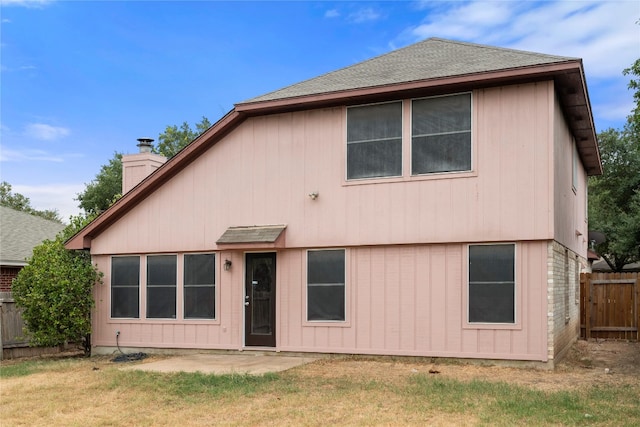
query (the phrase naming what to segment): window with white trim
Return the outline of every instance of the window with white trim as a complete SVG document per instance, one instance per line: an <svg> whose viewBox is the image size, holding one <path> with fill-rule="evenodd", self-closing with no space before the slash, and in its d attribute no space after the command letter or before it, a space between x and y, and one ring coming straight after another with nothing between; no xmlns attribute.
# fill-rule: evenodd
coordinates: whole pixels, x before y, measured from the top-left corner
<svg viewBox="0 0 640 427"><path fill-rule="evenodd" d="M353 107L347 108L347 180L356 179L402 176L402 101L397 102Z"/></svg>
<svg viewBox="0 0 640 427"><path fill-rule="evenodd" d="M511 324L515 323L515 244L490 244L488 245L470 245L468 256L468 272L469 276L468 289L468 323L492 323Z"/></svg>
<svg viewBox="0 0 640 427"><path fill-rule="evenodd" d="M139 307L140 295L139 291L140 277L140 256L120 256L111 258L111 318L139 318Z"/></svg>
<svg viewBox="0 0 640 427"><path fill-rule="evenodd" d="M345 321L345 249L333 249L331 250L308 250L307 255L307 321Z"/></svg>
<svg viewBox="0 0 640 427"><path fill-rule="evenodd" d="M572 188L575 193L578 187L578 174L580 161L576 143L574 138L572 141Z"/></svg>
<svg viewBox="0 0 640 427"><path fill-rule="evenodd" d="M209 254L184 254L184 319L215 319L215 255L211 253Z"/></svg>
<svg viewBox="0 0 640 427"><path fill-rule="evenodd" d="M154 255L152 256L147 256L147 309L146 318L176 319L177 267L177 255Z"/></svg>
<svg viewBox="0 0 640 427"><path fill-rule="evenodd" d="M412 100L412 158L411 165L412 175L418 175L431 173L471 171L471 93L453 95Z"/></svg>

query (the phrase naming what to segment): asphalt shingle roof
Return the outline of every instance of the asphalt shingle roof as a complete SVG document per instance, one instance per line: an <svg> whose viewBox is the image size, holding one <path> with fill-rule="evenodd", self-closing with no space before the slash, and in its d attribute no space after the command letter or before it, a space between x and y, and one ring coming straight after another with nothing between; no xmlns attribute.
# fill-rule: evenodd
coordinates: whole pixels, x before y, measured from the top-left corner
<svg viewBox="0 0 640 427"><path fill-rule="evenodd" d="M430 38L423 41L359 63L242 102L240 104L275 100L340 91L373 87L448 77L495 71L578 60L580 58L564 57L448 40L437 38Z"/></svg>
<svg viewBox="0 0 640 427"><path fill-rule="evenodd" d="M229 227L218 240L216 243L221 244L252 243L274 243L287 226L285 225L273 225L271 226L255 226L233 227Z"/></svg>
<svg viewBox="0 0 640 427"><path fill-rule="evenodd" d="M33 248L46 239L54 239L57 234L66 226L60 223L9 208L4 206L0 206L0 265L26 265L26 259L31 257Z"/></svg>

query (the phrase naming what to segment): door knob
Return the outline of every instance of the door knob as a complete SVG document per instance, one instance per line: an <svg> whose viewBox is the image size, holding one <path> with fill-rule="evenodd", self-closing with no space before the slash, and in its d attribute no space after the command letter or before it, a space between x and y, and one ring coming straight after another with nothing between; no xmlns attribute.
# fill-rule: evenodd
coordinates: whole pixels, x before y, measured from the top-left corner
<svg viewBox="0 0 640 427"><path fill-rule="evenodd" d="M247 301L243 304L246 306L249 306L250 303Z"/></svg>

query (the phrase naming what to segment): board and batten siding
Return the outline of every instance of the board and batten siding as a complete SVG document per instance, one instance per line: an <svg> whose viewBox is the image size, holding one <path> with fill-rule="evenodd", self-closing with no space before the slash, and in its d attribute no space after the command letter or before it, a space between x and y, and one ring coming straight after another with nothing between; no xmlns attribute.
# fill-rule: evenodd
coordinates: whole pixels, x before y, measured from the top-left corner
<svg viewBox="0 0 640 427"><path fill-rule="evenodd" d="M92 241L92 254L198 251L216 249L216 241L229 226L272 224L286 224L286 247L360 246L364 245L553 239L554 231L553 202L553 83L544 82L473 91L473 172L352 182L345 182L345 109L340 107L249 118ZM319 197L314 201L307 195L318 191ZM405 146L411 137L405 134Z"/></svg>
<svg viewBox="0 0 640 427"><path fill-rule="evenodd" d="M347 248L347 274L346 279L347 309L345 322L306 322L306 250L298 249L277 251L276 349L282 351L343 353L530 360L547 361L546 326L546 267L547 245L543 242L518 242L516 246L516 326L490 326L466 325L467 244L446 244ZM97 346L115 346L115 331L120 331L119 343L121 347L227 349L243 349L243 274L240 267L218 273L217 294L218 298L217 319L209 321L181 320L181 257L179 257L178 290L178 316L177 320L109 319L109 286L96 286L93 343ZM217 254L219 259L229 258L241 265L244 254L233 252ZM94 258L101 269L108 273L109 257L102 256ZM145 289L141 285L141 315L144 311Z"/></svg>
<svg viewBox="0 0 640 427"><path fill-rule="evenodd" d="M121 347L229 349L243 349L244 252L226 250L215 243L230 226L286 224L285 247L277 251L277 346L278 350L537 360L547 360L547 246L561 223L553 212L560 200L554 192L558 134L564 140L552 81L474 90L472 108L472 172L411 177L408 172L410 135L404 134L404 177L356 182L345 180L346 108L336 107L248 118L204 153L92 240L91 255L105 275L105 285L96 287L93 345L115 346L115 331L119 329ZM177 320L109 319L110 257L114 255L178 253L178 305ZM468 243L517 242L517 323L516 327L466 325L466 273ZM339 324L316 324L305 321L306 248L347 248L347 321ZM192 252L217 252L216 321L183 320L181 316L181 254ZM232 271L221 271L221 260L232 260ZM144 316L145 289L141 286L141 312ZM405 114L410 111L410 100L403 101ZM314 191L320 195L314 200L308 196Z"/></svg>
<svg viewBox="0 0 640 427"><path fill-rule="evenodd" d="M553 170L554 183L553 187L554 225L554 239L583 258L587 258L588 236L587 197L587 174L579 160L576 177L575 188L573 184L573 158L576 143L572 137L557 99L554 99L555 105L553 127L554 131L553 160Z"/></svg>

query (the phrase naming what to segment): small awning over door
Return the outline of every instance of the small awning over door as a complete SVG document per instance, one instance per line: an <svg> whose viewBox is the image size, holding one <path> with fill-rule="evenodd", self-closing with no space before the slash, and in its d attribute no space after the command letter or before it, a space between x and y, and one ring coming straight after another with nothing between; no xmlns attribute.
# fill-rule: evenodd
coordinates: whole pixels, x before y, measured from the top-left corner
<svg viewBox="0 0 640 427"><path fill-rule="evenodd" d="M216 243L226 249L251 249L274 248L281 248L285 247L285 233L286 225L263 225L259 226L241 226L229 227L220 237Z"/></svg>

